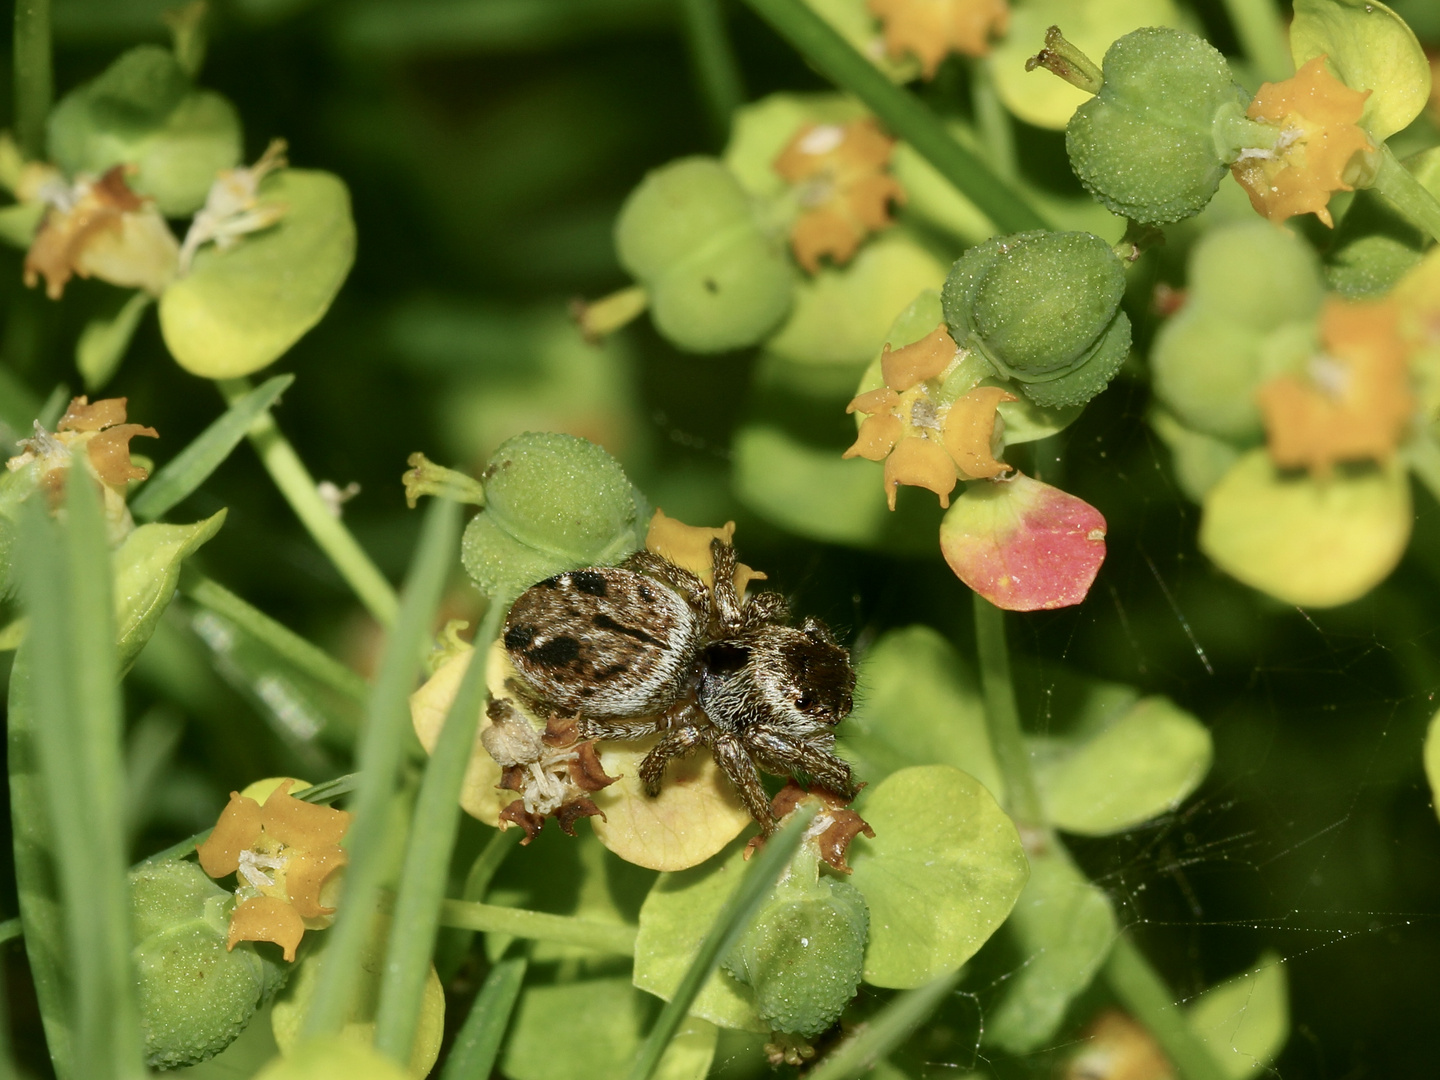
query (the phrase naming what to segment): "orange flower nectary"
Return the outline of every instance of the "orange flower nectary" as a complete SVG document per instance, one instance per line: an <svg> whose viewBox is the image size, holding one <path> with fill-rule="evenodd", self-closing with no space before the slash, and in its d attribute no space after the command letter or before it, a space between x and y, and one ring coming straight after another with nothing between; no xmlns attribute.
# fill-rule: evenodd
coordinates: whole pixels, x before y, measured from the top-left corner
<svg viewBox="0 0 1440 1080"><path fill-rule="evenodd" d="M1399 307L1394 301L1352 302L1330 297L1320 319L1323 353L1313 358L1305 375L1285 374L1268 381L1258 392L1271 459L1282 468L1306 468L1316 475L1326 475L1341 461L1388 460L1404 437L1416 407L1406 359L1408 352L1399 332Z"/></svg>
<svg viewBox="0 0 1440 1080"><path fill-rule="evenodd" d="M37 424L32 438L20 442L23 452L5 462L9 471L17 471L38 462L41 484L53 502L59 498L75 454L84 449L92 471L110 493L122 502L129 481L146 479L148 472L131 461L129 443L136 436L159 437L155 429L125 422L127 398L104 399L91 403L86 396L73 398L52 435Z"/></svg>
<svg viewBox="0 0 1440 1080"><path fill-rule="evenodd" d="M949 507L949 496L958 481L997 477L1010 468L995 457L996 445L1004 431L997 409L1000 403L1018 399L1000 387L978 386L948 403L937 402L938 389L963 356L943 324L922 340L894 351L887 345L881 361L884 387L855 396L846 411L867 414L856 440L843 456L885 462L885 487L890 508L894 510L897 487L902 484L927 488L939 495L942 507Z"/></svg>
<svg viewBox="0 0 1440 1080"><path fill-rule="evenodd" d="M1235 178L1246 190L1256 211L1274 222L1312 211L1328 226L1334 226L1327 206L1332 192L1353 190L1358 174L1356 155L1364 156L1375 149L1365 131L1358 124L1370 91L1359 92L1346 86L1327 71L1323 55L1306 62L1291 79L1262 85L1246 111L1250 119L1281 128L1274 147L1245 150L1232 167Z"/></svg>
<svg viewBox="0 0 1440 1080"><path fill-rule="evenodd" d="M329 903L338 881L334 875L349 861L347 853L339 845L351 822L350 813L297 800L289 794L295 780L283 780L262 803L234 791L211 836L198 849L200 865L211 878L237 873L236 906L232 918L226 947L233 948L239 941L271 941L281 946L286 960L292 962L305 930L330 926L335 908Z"/></svg>
<svg viewBox="0 0 1440 1080"><path fill-rule="evenodd" d="M896 141L883 133L873 119L864 118L845 125L832 124L810 125L799 131L774 162L775 171L790 184L799 185L798 198L803 210L791 228L790 237L795 258L810 274L818 271L821 258L827 256L837 265L849 262L867 235L891 224L890 201L904 202L905 192L897 180L886 171Z"/></svg>
<svg viewBox="0 0 1440 1080"><path fill-rule="evenodd" d="M942 60L952 52L977 57L988 55L992 37L1003 35L1008 28L1010 12L1006 0L868 0L868 7L883 23L887 51L892 59L901 59L906 53L913 54L920 63L925 79L933 78Z"/></svg>

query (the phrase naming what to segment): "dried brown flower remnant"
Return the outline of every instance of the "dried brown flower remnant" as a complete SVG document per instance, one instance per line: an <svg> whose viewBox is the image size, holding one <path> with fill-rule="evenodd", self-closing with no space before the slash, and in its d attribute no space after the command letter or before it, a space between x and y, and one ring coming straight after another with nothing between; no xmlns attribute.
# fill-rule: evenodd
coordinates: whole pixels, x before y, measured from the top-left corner
<svg viewBox="0 0 1440 1080"><path fill-rule="evenodd" d="M912 53L920 63L925 79L933 78L942 60L952 52L977 57L988 55L993 38L1003 35L1008 28L1010 12L1006 0L867 0L868 9L882 21L887 52L893 60Z"/></svg>
<svg viewBox="0 0 1440 1080"><path fill-rule="evenodd" d="M1258 390L1271 459L1282 468L1308 468L1314 475L1325 476L1341 461L1389 460L1406 433L1416 406L1406 359L1407 350L1399 331L1399 306L1392 300L1353 303L1333 296L1327 300L1321 319L1322 354L1313 358L1305 375L1287 374L1272 379Z"/></svg>
<svg viewBox="0 0 1440 1080"><path fill-rule="evenodd" d="M128 189L125 166L114 167L97 180L79 178L72 186L53 178L40 187L38 197L51 204L23 263L25 285L33 287L43 275L48 297L59 300L71 276L95 277L120 286L139 288L158 296L174 276L180 249L170 229L150 200L143 199Z"/></svg>
<svg viewBox="0 0 1440 1080"><path fill-rule="evenodd" d="M270 792L264 804L234 791L211 836L197 848L201 866L211 878L237 874L237 905L231 919L227 949L242 941L271 941L281 946L286 960L291 962L305 930L328 927L336 908L328 905L333 875L347 864L348 855L339 845L351 822L350 813L297 800L288 793L296 782L286 778Z"/></svg>
<svg viewBox="0 0 1440 1080"><path fill-rule="evenodd" d="M810 273L818 272L821 258L828 256L837 266L849 262L866 236L891 224L890 203L905 201L905 191L887 169L896 140L884 134L872 118L864 118L845 125L832 124L808 125L798 132L773 163L777 174L797 187L802 210L789 235L796 260Z"/></svg>
<svg viewBox="0 0 1440 1080"><path fill-rule="evenodd" d="M820 808L803 842L814 846L819 858L837 871L847 874L853 872L847 861L848 846L857 835L875 836L874 830L858 813L848 808L846 799L822 790L808 791L791 780L772 798L772 810L777 820L783 820L807 799L818 802ZM745 852L746 859L763 844L763 837L755 836L747 845Z"/></svg>
<svg viewBox="0 0 1440 1080"><path fill-rule="evenodd" d="M575 835L574 824L580 817L605 816L588 796L614 783L617 778L607 775L595 749L595 739L577 742L573 727L540 733L506 698L492 698L486 712L492 722L479 736L485 750L503 770L500 788L517 792L521 797L499 811L499 828L518 825L527 833L521 844L528 844L542 828L545 818L554 816L566 834Z"/></svg>

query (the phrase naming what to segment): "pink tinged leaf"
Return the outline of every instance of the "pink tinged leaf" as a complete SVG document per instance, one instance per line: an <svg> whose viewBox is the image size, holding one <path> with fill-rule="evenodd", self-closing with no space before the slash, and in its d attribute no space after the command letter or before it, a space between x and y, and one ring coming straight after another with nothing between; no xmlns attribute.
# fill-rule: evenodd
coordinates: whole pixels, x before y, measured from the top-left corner
<svg viewBox="0 0 1440 1080"><path fill-rule="evenodd" d="M1019 473L1011 481L971 483L945 516L940 527L940 547L948 564L964 583L1002 609L1024 611L1056 608L1078 604L1084 599L1104 559L1106 523L1100 512L1083 500Z"/></svg>

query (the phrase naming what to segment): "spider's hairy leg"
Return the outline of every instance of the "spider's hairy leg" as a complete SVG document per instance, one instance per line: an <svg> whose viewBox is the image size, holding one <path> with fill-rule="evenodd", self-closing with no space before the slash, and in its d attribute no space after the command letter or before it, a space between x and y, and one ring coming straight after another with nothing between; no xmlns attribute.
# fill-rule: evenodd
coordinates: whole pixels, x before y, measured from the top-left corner
<svg viewBox="0 0 1440 1080"><path fill-rule="evenodd" d="M788 603L782 593L772 591L763 591L753 595L745 602L743 610L743 621L746 629L766 624L787 623L790 615Z"/></svg>
<svg viewBox="0 0 1440 1080"><path fill-rule="evenodd" d="M693 607L708 615L710 604L710 592L699 577L664 558L647 550L642 549L633 553L621 564L623 568L645 574L678 593Z"/></svg>
<svg viewBox="0 0 1440 1080"><path fill-rule="evenodd" d="M846 799L853 798L857 791L849 764L838 757L828 748L813 741L801 741L762 726L753 726L745 732L746 743L767 770L783 776L802 775L818 786Z"/></svg>
<svg viewBox="0 0 1440 1080"><path fill-rule="evenodd" d="M653 718L620 719L616 718L595 719L581 715L578 719L576 727L580 738L616 741L625 741L643 738L655 734L663 726Z"/></svg>
<svg viewBox="0 0 1440 1080"><path fill-rule="evenodd" d="M670 760L676 757L687 756L706 741L701 732L694 727L687 726L672 729L665 732L658 743L647 753L640 763L638 771L647 794L655 798L660 792L664 771Z"/></svg>
<svg viewBox="0 0 1440 1080"><path fill-rule="evenodd" d="M736 560L733 546L718 538L712 538L710 547L712 558L714 583L711 592L714 599L715 613L721 625L727 628L739 628L744 621L741 601L734 584Z"/></svg>
<svg viewBox="0 0 1440 1080"><path fill-rule="evenodd" d="M711 746L717 763L732 782L745 805L761 828L762 834L768 836L774 832L778 824L771 807L770 801L761 783L759 773L747 750L737 737L726 733L714 734Z"/></svg>

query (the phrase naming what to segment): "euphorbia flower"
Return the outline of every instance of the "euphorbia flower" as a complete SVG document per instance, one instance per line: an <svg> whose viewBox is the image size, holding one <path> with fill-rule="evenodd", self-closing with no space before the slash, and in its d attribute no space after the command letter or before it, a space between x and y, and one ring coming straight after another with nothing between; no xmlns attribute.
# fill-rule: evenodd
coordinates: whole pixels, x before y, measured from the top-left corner
<svg viewBox="0 0 1440 1080"><path fill-rule="evenodd" d="M15 472L34 467L38 485L45 491L53 507L58 504L76 455L83 450L91 473L100 481L112 540L120 539L134 527L125 500L129 482L147 478L147 471L131 462L129 442L138 435L156 438L159 434L152 428L125 422L127 398L102 399L90 404L86 395L72 399L54 434L48 432L36 421L32 438L19 442L23 452L6 461L8 471Z"/></svg>
<svg viewBox="0 0 1440 1080"><path fill-rule="evenodd" d="M696 527L687 525L656 508L648 527L645 545L646 549L695 574L708 586L713 584L713 564L710 544L712 539L719 539L728 544L732 543L736 522L730 521L720 528ZM767 580L767 575L737 561L735 576L735 587L740 596L744 597L750 581Z"/></svg>
<svg viewBox="0 0 1440 1080"><path fill-rule="evenodd" d="M941 385L964 357L943 324L922 340L893 351L887 344L881 362L885 386L854 397L846 411L867 414L855 443L843 455L885 462L885 488L890 508L894 510L897 487L902 484L924 487L938 494L942 507L949 507L949 496L959 479L995 478L1010 468L995 456L1003 445L1003 422L997 411L999 403L1017 400L1016 396L997 386L976 386L948 403L939 398Z"/></svg>
<svg viewBox="0 0 1440 1080"><path fill-rule="evenodd" d="M305 930L329 927L335 910L332 904L336 873L348 862L348 854L339 845L351 822L350 813L301 801L288 794L296 781L285 778L268 795L263 804L235 791L209 838L198 847L200 865L211 878L237 873L236 906L231 918L227 949L242 941L271 941L281 946L286 960L292 962Z"/></svg>
<svg viewBox="0 0 1440 1080"><path fill-rule="evenodd" d="M1246 190L1256 211L1276 223L1298 214L1313 212L1328 226L1334 226L1327 206L1332 192L1353 190L1365 157L1376 149L1359 122L1371 91L1352 90L1329 73L1323 54L1304 64L1294 76L1279 83L1264 83L1249 105L1246 116L1279 130L1273 146L1244 149L1232 168L1235 178Z"/></svg>
<svg viewBox="0 0 1440 1080"><path fill-rule="evenodd" d="M925 79L933 78L942 60L952 52L980 58L989 53L992 38L1003 35L1008 28L1010 12L1006 0L867 0L867 6L883 23L887 52L892 59L900 59L907 53L913 54L920 63Z"/></svg>
<svg viewBox="0 0 1440 1080"><path fill-rule="evenodd" d="M261 202L258 193L260 183L269 173L287 166L285 140L275 138L253 166L222 170L212 184L203 208L195 214L179 254L179 267L182 274L188 273L195 254L204 244L212 242L222 251L231 247L244 235L270 227L284 216L287 208L282 204Z"/></svg>
<svg viewBox="0 0 1440 1080"><path fill-rule="evenodd" d="M821 257L828 256L836 265L849 262L866 236L891 224L890 201L904 202L905 193L899 182L886 170L896 141L883 133L873 119L865 118L846 124L807 125L798 132L773 163L777 174L798 188L798 199L803 210L791 228L790 237L795 259L810 273L818 272Z"/></svg>
<svg viewBox="0 0 1440 1080"><path fill-rule="evenodd" d="M1415 408L1405 350L1398 328L1399 307L1394 300L1351 302L1331 295L1322 311L1320 328L1323 352L1312 358L1305 375L1285 374L1266 382L1256 394L1263 412L1270 458L1281 468L1306 468L1318 476L1328 475L1336 463L1343 461L1388 461L1406 434Z"/></svg>
<svg viewBox="0 0 1440 1080"><path fill-rule="evenodd" d="M1106 521L1099 511L1081 499L1017 472L1010 481L970 485L940 526L940 546L947 563L965 584L1001 609L1026 611L1075 605L1084 599L1105 557Z"/></svg>
<svg viewBox="0 0 1440 1080"><path fill-rule="evenodd" d="M24 260L24 284L33 287L43 275L48 297L59 300L69 279L76 274L84 278L95 277L119 286L139 288L158 296L174 276L180 251L175 237L151 201L134 194L125 183L126 167L117 165L98 180L82 177L70 186L55 174L39 185L35 196L50 206Z"/></svg>

